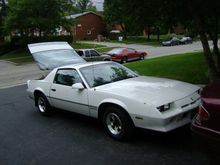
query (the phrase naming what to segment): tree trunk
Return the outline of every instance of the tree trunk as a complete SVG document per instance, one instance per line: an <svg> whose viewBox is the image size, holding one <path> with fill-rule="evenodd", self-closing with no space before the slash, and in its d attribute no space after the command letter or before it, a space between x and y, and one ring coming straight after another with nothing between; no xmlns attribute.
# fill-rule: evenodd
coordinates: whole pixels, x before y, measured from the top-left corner
<svg viewBox="0 0 220 165"><path fill-rule="evenodd" d="M150 26L147 27L148 31L148 35L147 39L150 40L151 31L150 28L151 30Z"/></svg>
<svg viewBox="0 0 220 165"><path fill-rule="evenodd" d="M219 73L220 71L220 54L218 46L218 37L214 37L213 42L213 53L217 58L216 64L217 70Z"/></svg>
<svg viewBox="0 0 220 165"><path fill-rule="evenodd" d="M206 28L204 28L205 26L203 20L201 17L202 16L197 16L195 19L196 26L198 30L202 44L205 58L208 65L209 73L209 78L211 82L216 80L220 78L219 77L217 70L215 66L215 62L214 62L213 58L209 45L207 36L204 29Z"/></svg>
<svg viewBox="0 0 220 165"><path fill-rule="evenodd" d="M120 25L122 29L123 33L123 36L126 41L127 38L127 33L125 25L124 26L122 22Z"/></svg>
<svg viewBox="0 0 220 165"><path fill-rule="evenodd" d="M160 39L160 30L157 26L157 40L159 43Z"/></svg>

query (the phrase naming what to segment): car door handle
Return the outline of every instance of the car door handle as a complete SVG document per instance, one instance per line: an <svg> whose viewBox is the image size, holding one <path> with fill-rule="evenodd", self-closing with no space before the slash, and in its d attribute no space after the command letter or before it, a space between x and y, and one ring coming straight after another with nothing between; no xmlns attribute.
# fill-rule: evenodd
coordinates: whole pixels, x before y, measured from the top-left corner
<svg viewBox="0 0 220 165"><path fill-rule="evenodd" d="M50 90L55 92L56 90L57 89L52 89Z"/></svg>

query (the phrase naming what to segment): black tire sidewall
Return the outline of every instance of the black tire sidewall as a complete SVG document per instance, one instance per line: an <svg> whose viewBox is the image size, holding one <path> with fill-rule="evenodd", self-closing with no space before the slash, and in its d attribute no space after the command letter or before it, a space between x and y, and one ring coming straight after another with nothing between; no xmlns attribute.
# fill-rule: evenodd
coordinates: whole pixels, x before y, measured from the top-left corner
<svg viewBox="0 0 220 165"><path fill-rule="evenodd" d="M40 113L45 116L47 116L51 114L51 108L49 103L46 97L47 96L42 95L44 94L39 94L36 99L38 100L36 100L37 102L37 108ZM44 112L40 111L38 103L39 98L42 98L43 99L45 103L46 109Z"/></svg>
<svg viewBox="0 0 220 165"><path fill-rule="evenodd" d="M131 138L133 133L133 127L134 129L133 123L128 115L119 108L115 107L107 107L104 113L102 118L102 122L104 126L105 129L110 136L115 139L120 141L127 140ZM119 135L115 135L111 133L106 123L107 114L108 115L110 113L115 113L120 119L122 123L122 130L120 134Z"/></svg>
<svg viewBox="0 0 220 165"><path fill-rule="evenodd" d="M121 61L122 64L127 63L127 57L123 57Z"/></svg>

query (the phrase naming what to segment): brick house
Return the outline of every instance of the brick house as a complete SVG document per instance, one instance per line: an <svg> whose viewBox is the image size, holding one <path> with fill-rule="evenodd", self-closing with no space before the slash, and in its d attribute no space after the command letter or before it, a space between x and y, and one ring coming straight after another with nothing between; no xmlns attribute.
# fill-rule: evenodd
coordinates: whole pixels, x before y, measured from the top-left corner
<svg viewBox="0 0 220 165"><path fill-rule="evenodd" d="M99 15L93 12L83 12L85 13L75 14L68 17L74 19L75 19L76 23L74 24L76 25L71 28L71 32L75 40L94 40L98 38L98 35L103 35L103 34L105 30L105 24L103 19L102 16Z"/></svg>

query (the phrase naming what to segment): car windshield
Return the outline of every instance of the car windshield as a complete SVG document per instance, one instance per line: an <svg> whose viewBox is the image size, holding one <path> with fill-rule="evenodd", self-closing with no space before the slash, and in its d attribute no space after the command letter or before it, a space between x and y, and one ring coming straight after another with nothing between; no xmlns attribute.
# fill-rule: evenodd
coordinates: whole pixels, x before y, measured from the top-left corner
<svg viewBox="0 0 220 165"><path fill-rule="evenodd" d="M90 87L94 87L110 83L126 79L131 78L137 77L138 75L138 74L123 66L117 63L103 63L105 64L100 64L84 67L80 69L80 71Z"/></svg>
<svg viewBox="0 0 220 165"><path fill-rule="evenodd" d="M68 49L64 49L62 50L52 50L44 51L33 53L33 56L35 60L38 64L40 68L40 69L45 70L51 70L57 67L70 64L73 64L85 62L74 50Z"/></svg>
<svg viewBox="0 0 220 165"><path fill-rule="evenodd" d="M118 48L117 49L113 49L110 51L106 53L108 54L121 54L123 50L124 49L120 49Z"/></svg>

